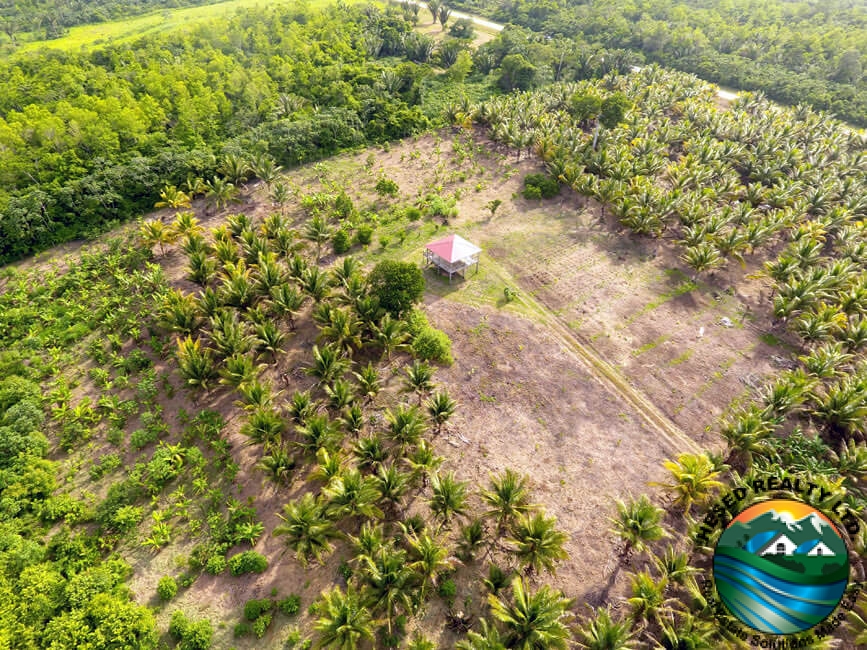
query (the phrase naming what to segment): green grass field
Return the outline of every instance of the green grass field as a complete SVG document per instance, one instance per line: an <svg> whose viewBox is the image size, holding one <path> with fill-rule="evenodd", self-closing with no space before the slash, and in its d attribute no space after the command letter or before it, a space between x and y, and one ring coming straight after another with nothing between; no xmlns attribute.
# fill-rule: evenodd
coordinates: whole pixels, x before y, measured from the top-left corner
<svg viewBox="0 0 867 650"><path fill-rule="evenodd" d="M58 39L27 42L17 48L16 52L26 52L46 47L68 51L91 48L109 43L121 43L144 35L183 28L205 21L230 15L239 9L262 7L269 5L293 3L316 7L332 4L334 0L262 0L229 0L225 2L202 6L162 11L117 21L72 27L67 35Z"/></svg>

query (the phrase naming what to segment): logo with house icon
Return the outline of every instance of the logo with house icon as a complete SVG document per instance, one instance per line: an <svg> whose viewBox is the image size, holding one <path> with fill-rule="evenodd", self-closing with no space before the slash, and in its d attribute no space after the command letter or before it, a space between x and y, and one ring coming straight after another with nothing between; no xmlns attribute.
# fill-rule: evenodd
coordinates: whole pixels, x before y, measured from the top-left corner
<svg viewBox="0 0 867 650"><path fill-rule="evenodd" d="M814 627L830 616L843 597L849 578L849 561L846 545L834 524L821 512L800 501L778 499L754 504L735 517L722 534L714 553L714 577L720 599L733 616L749 627L768 634L794 634Z"/></svg>

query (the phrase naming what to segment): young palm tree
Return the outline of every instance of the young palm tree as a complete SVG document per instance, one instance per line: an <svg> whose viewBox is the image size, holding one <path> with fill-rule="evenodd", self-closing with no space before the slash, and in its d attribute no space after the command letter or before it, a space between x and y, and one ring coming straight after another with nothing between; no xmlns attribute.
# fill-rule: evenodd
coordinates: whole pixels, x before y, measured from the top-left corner
<svg viewBox="0 0 867 650"><path fill-rule="evenodd" d="M352 372L356 378L358 386L358 395L363 398L367 404L371 404L381 390L381 385L378 371L371 361L359 372Z"/></svg>
<svg viewBox="0 0 867 650"><path fill-rule="evenodd" d="M258 155L249 165L250 170L254 176L264 182L269 192L271 192L273 184L279 179L279 175L283 168L276 163L272 156L264 155Z"/></svg>
<svg viewBox="0 0 867 650"><path fill-rule="evenodd" d="M188 335L199 327L201 320L196 299L190 294L186 294L177 289L171 288L163 295L158 313L158 322L168 330Z"/></svg>
<svg viewBox="0 0 867 650"><path fill-rule="evenodd" d="M494 595L488 595L488 601L492 615L505 626L504 644L508 648L520 648L524 650L567 650L572 635L568 625L571 615L568 609L572 603L560 593L552 591L547 585L542 587L535 593L530 593L522 579L517 577L512 580L513 602L507 602Z"/></svg>
<svg viewBox="0 0 867 650"><path fill-rule="evenodd" d="M212 351L208 348L202 346L198 338L194 340L189 336L184 339L179 340L176 356L179 368L187 386L196 387L206 391L211 381L215 377L216 373Z"/></svg>
<svg viewBox="0 0 867 650"><path fill-rule="evenodd" d="M432 23L434 24L437 22L440 8L442 4L441 0L427 0L427 6L432 16Z"/></svg>
<svg viewBox="0 0 867 650"><path fill-rule="evenodd" d="M579 646L588 650L632 650L638 647L633 639L632 622L628 618L622 621L618 621L612 618L609 608L597 608L590 618L577 627L577 634L579 641Z"/></svg>
<svg viewBox="0 0 867 650"><path fill-rule="evenodd" d="M275 182L270 191L270 199L274 206L279 208L281 216L284 216L286 203L287 205L291 198L291 192L288 185L282 182Z"/></svg>
<svg viewBox="0 0 867 650"><path fill-rule="evenodd" d="M304 271L300 279L303 290L316 302L320 303L328 296L330 289L330 285L327 273L323 271L317 266L309 266Z"/></svg>
<svg viewBox="0 0 867 650"><path fill-rule="evenodd" d="M306 454L314 457L322 447L334 451L338 445L339 433L325 413L308 416L303 425L295 427L300 439L294 443L298 447Z"/></svg>
<svg viewBox="0 0 867 650"><path fill-rule="evenodd" d="M272 533L276 536L286 536L286 545L294 550L299 561L306 567L312 557L319 562L332 551L334 547L330 540L340 536L328 514L326 505L316 498L310 493L306 493L302 498L283 506L283 514L278 515L284 523L276 527Z"/></svg>
<svg viewBox="0 0 867 650"><path fill-rule="evenodd" d="M288 410L289 416L296 425L304 425L310 417L316 413L320 405L318 401L312 399L309 391L295 391L289 401Z"/></svg>
<svg viewBox="0 0 867 650"><path fill-rule="evenodd" d="M251 357L245 354L233 354L225 359L223 365L219 370L220 378L219 383L235 388L255 380L260 369L255 363Z"/></svg>
<svg viewBox="0 0 867 650"><path fill-rule="evenodd" d="M349 369L351 362L343 354L340 350L330 345L326 345L321 348L314 344L312 353L313 355L313 364L304 370L306 373L317 378L320 385L330 383L342 376Z"/></svg>
<svg viewBox="0 0 867 650"><path fill-rule="evenodd" d="M255 326L256 348L259 353L270 355L273 364L277 362L277 355L283 351L283 344L286 337L272 321L265 321L264 323Z"/></svg>
<svg viewBox="0 0 867 650"><path fill-rule="evenodd" d="M401 502L409 487L409 477L406 473L402 471L393 463L387 465L383 464L379 465L374 476L375 484L379 492L381 499L386 502L389 512L393 514L400 508Z"/></svg>
<svg viewBox="0 0 867 650"><path fill-rule="evenodd" d="M631 551L641 553L647 550L649 544L667 535L661 523L664 512L652 503L646 495L642 495L638 500L630 500L626 502L620 500L616 500L617 516L611 519L613 526L613 531L621 540L624 544L621 554L621 558L628 558Z"/></svg>
<svg viewBox="0 0 867 650"><path fill-rule="evenodd" d="M452 12L451 8L444 4L439 7L438 16L439 20L441 24L443 31L447 22L450 17Z"/></svg>
<svg viewBox="0 0 867 650"><path fill-rule="evenodd" d="M683 510L685 516L689 516L690 510L693 502L701 506L709 500L715 490L724 485L716 479L720 474L706 453L696 454L684 453L679 456L676 462L668 460L664 461L663 466L671 473L672 483L650 483L662 487L676 495L673 505L677 506Z"/></svg>
<svg viewBox="0 0 867 650"><path fill-rule="evenodd" d="M381 518L384 514L375 504L380 495L375 478L363 476L358 470L350 469L337 476L323 489L323 493L328 499L328 511L334 517L354 517Z"/></svg>
<svg viewBox="0 0 867 650"><path fill-rule="evenodd" d="M318 265L321 255L321 249L323 244L331 238L331 230L324 218L319 215L314 215L307 224L304 231L304 237L315 244L316 248L315 260Z"/></svg>
<svg viewBox="0 0 867 650"><path fill-rule="evenodd" d="M441 524L447 524L454 515L465 515L468 505L467 501L466 482L457 481L452 471L441 477L435 472L431 477L432 496L428 503L431 511L441 520Z"/></svg>
<svg viewBox="0 0 867 650"><path fill-rule="evenodd" d="M313 625L320 636L317 648L335 648L341 650L354 650L365 640L374 640L373 623L370 613L362 604L362 598L350 585L345 592L338 586L323 592L316 608L319 617Z"/></svg>
<svg viewBox="0 0 867 650"><path fill-rule="evenodd" d="M556 517L546 518L541 512L534 515L519 515L512 531L513 537L507 541L514 546L513 553L524 565L526 573L538 572L543 568L553 574L555 570L555 565L557 561L568 558L568 554L563 547L569 537L565 533L556 529Z"/></svg>
<svg viewBox="0 0 867 650"><path fill-rule="evenodd" d="M403 449L417 444L425 434L427 426L424 417L416 406L399 405L394 411L386 408L385 417L388 424L387 435Z"/></svg>
<svg viewBox="0 0 867 650"><path fill-rule="evenodd" d="M215 177L205 183L205 194L207 199L216 210L220 210L237 200L238 190L234 184L219 177Z"/></svg>
<svg viewBox="0 0 867 650"><path fill-rule="evenodd" d="M365 556L370 557L374 557L386 546L386 538L382 524L372 522L368 520L363 523L357 537L349 535L348 540L354 552L355 557L350 561L358 563L361 562L361 557Z"/></svg>
<svg viewBox="0 0 867 650"><path fill-rule="evenodd" d="M360 348L362 344L362 325L353 312L346 309L333 308L328 311L328 323L320 328L320 334L319 338L341 349L348 354Z"/></svg>
<svg viewBox="0 0 867 650"><path fill-rule="evenodd" d="M341 475L345 470L345 459L342 455L339 450L332 453L326 448L321 448L316 452L317 464L310 474L310 479L320 481L326 485L330 484L332 480Z"/></svg>
<svg viewBox="0 0 867 650"><path fill-rule="evenodd" d="M356 442L353 448L353 454L357 461L357 465L362 471L371 472L377 471L389 458L389 453L382 438L377 434L369 437L362 437Z"/></svg>
<svg viewBox="0 0 867 650"><path fill-rule="evenodd" d="M727 444L729 453L726 463L738 470L749 469L752 465L754 455L765 453L767 449L765 442L771 435L773 431L773 424L757 405L753 405L727 419L723 424L720 431Z"/></svg>
<svg viewBox="0 0 867 650"><path fill-rule="evenodd" d="M354 400L354 396L351 384L346 380L342 378L337 378L331 384L324 387L325 392L328 397L328 406L338 412L352 404Z"/></svg>
<svg viewBox="0 0 867 650"><path fill-rule="evenodd" d="M698 569L690 565L690 557L688 553L679 551L671 545L668 545L662 555L653 555L651 559L660 572L662 576L666 577L671 583L682 584L692 575L698 572Z"/></svg>
<svg viewBox="0 0 867 650"><path fill-rule="evenodd" d="M480 632L469 631L467 635L467 639L460 641L455 646L456 650L507 650L504 640L495 626L488 624L487 620L481 619L481 628Z"/></svg>
<svg viewBox="0 0 867 650"><path fill-rule="evenodd" d="M404 324L401 320L393 318L390 314L386 313L380 320L378 325L373 325L373 330L374 338L378 346L382 348L382 356L389 360L393 352L405 349L409 335Z"/></svg>
<svg viewBox="0 0 867 650"><path fill-rule="evenodd" d="M418 576L408 565L406 551L394 549L391 545L385 545L373 556L361 556L360 561L361 574L368 589L368 604L375 611L383 611L385 615L389 634L391 634L393 618L400 612L408 613L413 611L418 581Z"/></svg>
<svg viewBox="0 0 867 650"><path fill-rule="evenodd" d="M465 562L472 562L483 545L484 545L486 532L484 522L480 519L473 519L472 521L461 527L458 542L458 557Z"/></svg>
<svg viewBox="0 0 867 650"><path fill-rule="evenodd" d="M489 489L480 491L480 496L489 509L483 513L483 516L493 519L497 525L498 534L502 534L520 515L527 514L538 506L529 502L528 476L519 474L508 467L503 473L497 476L490 475Z"/></svg>
<svg viewBox="0 0 867 650"><path fill-rule="evenodd" d="M290 331L294 331L296 328L295 317L302 308L306 298L296 287L287 283L282 283L271 288L270 297L270 303L275 314L279 317L286 317Z"/></svg>
<svg viewBox="0 0 867 650"><path fill-rule="evenodd" d="M407 377L405 378L403 390L406 392L414 392L418 397L418 404L421 406L423 396L428 393L433 389L434 385L432 381L434 370L430 365L425 362L416 359L411 366L406 368Z"/></svg>
<svg viewBox="0 0 867 650"><path fill-rule="evenodd" d="M447 391L443 390L437 392L425 402L428 413L435 426L435 432L438 436L441 432L442 428L455 412L457 407L457 402L450 397Z"/></svg>
<svg viewBox="0 0 867 650"><path fill-rule="evenodd" d="M437 456L432 446L426 440L422 439L416 447L414 451L404 458L405 462L410 466L414 480L421 479L421 485L422 489L427 488L429 477L435 473L445 460L443 456Z"/></svg>
<svg viewBox="0 0 867 650"><path fill-rule="evenodd" d="M269 446L257 466L265 472L271 480L280 485L288 485L291 479L293 471L296 465L294 457L287 451L278 446Z"/></svg>
<svg viewBox="0 0 867 650"><path fill-rule="evenodd" d="M174 242L177 238L175 231L158 220L151 220L142 223L139 230L139 235L144 245L150 250L156 245L159 245L161 257L165 254L165 246Z"/></svg>
<svg viewBox="0 0 867 650"><path fill-rule="evenodd" d="M154 207L158 209L165 208L169 208L176 211L186 208L188 210L191 206L191 199L190 195L179 189L175 186L166 184L159 194L161 200L155 203Z"/></svg>
<svg viewBox="0 0 867 650"><path fill-rule="evenodd" d="M410 568L417 573L421 581L420 596L424 600L428 585L436 587L441 573L450 571L454 568L455 562L449 555L448 547L425 532L418 535L410 534L406 540L410 550Z"/></svg>
<svg viewBox="0 0 867 650"><path fill-rule="evenodd" d="M632 575L631 586L631 596L628 600L635 618L639 618L659 624L668 611L672 599L666 599L668 580L664 577L657 581L646 570Z"/></svg>
<svg viewBox="0 0 867 650"><path fill-rule="evenodd" d="M364 428L365 424L365 420L363 411L360 405L353 403L346 409L343 414L338 420L345 432L356 438L360 435Z"/></svg>
<svg viewBox="0 0 867 650"><path fill-rule="evenodd" d="M241 428L240 432L255 442L260 444L273 445L281 441L286 427L285 423L278 413L272 408L264 407L260 407L253 410L247 420Z"/></svg>

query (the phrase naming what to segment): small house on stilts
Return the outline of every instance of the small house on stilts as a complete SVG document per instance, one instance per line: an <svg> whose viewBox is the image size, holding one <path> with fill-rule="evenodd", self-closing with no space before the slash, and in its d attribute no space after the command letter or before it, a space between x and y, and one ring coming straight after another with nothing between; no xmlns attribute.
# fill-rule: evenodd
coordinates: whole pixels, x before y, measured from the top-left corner
<svg viewBox="0 0 867 650"><path fill-rule="evenodd" d="M444 238L428 244L424 252L424 258L428 265L436 267L448 275L450 284L453 275L458 274L465 277L466 269L474 265L478 271L480 248L469 242L458 235L453 234Z"/></svg>

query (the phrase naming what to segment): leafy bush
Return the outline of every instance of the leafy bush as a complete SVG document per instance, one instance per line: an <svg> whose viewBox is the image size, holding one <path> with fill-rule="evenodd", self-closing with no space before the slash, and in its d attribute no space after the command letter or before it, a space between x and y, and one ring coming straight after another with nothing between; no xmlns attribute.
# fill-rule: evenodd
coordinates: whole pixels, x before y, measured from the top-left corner
<svg viewBox="0 0 867 650"><path fill-rule="evenodd" d="M212 575L217 575L221 573L226 569L228 562L224 555L214 554L207 559L205 566L205 571Z"/></svg>
<svg viewBox="0 0 867 650"><path fill-rule="evenodd" d="M472 21L467 18L462 18L452 23L449 29L449 33L452 37L462 39L470 39L474 38L474 29Z"/></svg>
<svg viewBox="0 0 867 650"><path fill-rule="evenodd" d="M286 616L292 616L298 613L300 609L301 601L300 596L293 594L277 602L278 609Z"/></svg>
<svg viewBox="0 0 867 650"><path fill-rule="evenodd" d="M253 632L257 638L261 639L265 634L272 620L272 616L270 613L266 613L256 619L252 626Z"/></svg>
<svg viewBox="0 0 867 650"><path fill-rule="evenodd" d="M262 555L253 551L245 551L230 558L228 564L232 575L237 576L249 573L262 573L268 568L268 560Z"/></svg>
<svg viewBox="0 0 867 650"><path fill-rule="evenodd" d="M560 183L554 178L546 174L538 173L527 175L524 179L524 189L522 193L525 199L536 199L540 198L545 199L552 198L560 193Z"/></svg>
<svg viewBox="0 0 867 650"><path fill-rule="evenodd" d="M130 436L130 443L134 450L139 450L154 442L158 439L158 433L152 429L136 429Z"/></svg>
<svg viewBox="0 0 867 650"><path fill-rule="evenodd" d="M209 620L190 621L180 610L176 610L172 615L168 632L179 641L177 650L206 650L212 646L213 628Z"/></svg>
<svg viewBox="0 0 867 650"><path fill-rule="evenodd" d="M446 333L429 326L412 339L412 350L414 355L424 360L432 360L446 365L450 365L454 362L451 352L451 341Z"/></svg>
<svg viewBox="0 0 867 650"><path fill-rule="evenodd" d="M240 637L250 635L252 632L252 627L249 622L243 621L235 625L233 632L234 637Z"/></svg>
<svg viewBox="0 0 867 650"><path fill-rule="evenodd" d="M178 584L174 577L170 576L164 576L159 581L157 587L157 594L162 601L170 601L178 593Z"/></svg>
<svg viewBox="0 0 867 650"><path fill-rule="evenodd" d="M332 245L334 253L339 255L345 253L350 249L352 241L347 231L343 229L337 230L332 238Z"/></svg>
<svg viewBox="0 0 867 650"><path fill-rule="evenodd" d="M381 196L385 196L396 197L399 192L399 186L395 181L383 177L378 180L375 186L376 193Z"/></svg>
<svg viewBox="0 0 867 650"><path fill-rule="evenodd" d="M357 228L354 238L355 243L364 246L368 245L372 242L373 226L367 224L363 224Z"/></svg>
<svg viewBox="0 0 867 650"><path fill-rule="evenodd" d="M450 607L454 604L457 591L456 583L450 579L446 579L438 586L438 593Z"/></svg>
<svg viewBox="0 0 867 650"><path fill-rule="evenodd" d="M143 519L144 515L142 508L135 506L122 506L116 510L111 519L111 528L120 533L126 533L137 527Z"/></svg>
<svg viewBox="0 0 867 650"><path fill-rule="evenodd" d="M368 282L371 294L379 299L380 305L394 316L398 316L412 308L413 304L421 300L425 287L425 282L421 269L414 263L389 260L377 263L368 277Z"/></svg>
<svg viewBox="0 0 867 650"><path fill-rule="evenodd" d="M252 622L259 618L262 614L270 611L274 606L273 600L267 599L252 599L246 602L244 608L244 616L248 621Z"/></svg>
<svg viewBox="0 0 867 650"><path fill-rule="evenodd" d="M414 206L410 206L405 209L405 215L408 220L412 222L418 221L421 217L422 213L420 209Z"/></svg>

